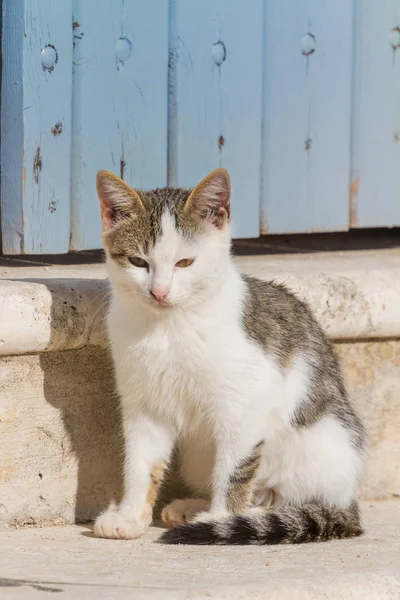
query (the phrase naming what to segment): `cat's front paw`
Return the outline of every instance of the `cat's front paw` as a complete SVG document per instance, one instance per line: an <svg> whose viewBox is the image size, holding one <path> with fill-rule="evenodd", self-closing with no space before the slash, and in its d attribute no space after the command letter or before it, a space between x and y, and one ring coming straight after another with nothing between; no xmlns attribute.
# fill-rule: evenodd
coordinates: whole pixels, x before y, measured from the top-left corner
<svg viewBox="0 0 400 600"><path fill-rule="evenodd" d="M161 516L163 522L169 527L180 525L180 524L192 521L198 513L209 510L209 502L203 499L199 499L187 498L189 499L175 500L166 506L163 510Z"/></svg>
<svg viewBox="0 0 400 600"><path fill-rule="evenodd" d="M108 511L98 516L94 524L93 533L95 537L130 540L131 539L135 539L143 535L147 530L151 522L151 518L145 518L145 515L140 515L136 518L132 519L120 512L114 511Z"/></svg>

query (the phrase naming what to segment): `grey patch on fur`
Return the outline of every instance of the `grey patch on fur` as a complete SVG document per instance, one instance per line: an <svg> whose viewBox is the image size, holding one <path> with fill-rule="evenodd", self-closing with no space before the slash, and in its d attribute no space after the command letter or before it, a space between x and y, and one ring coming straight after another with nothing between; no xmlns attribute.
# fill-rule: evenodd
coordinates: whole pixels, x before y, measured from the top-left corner
<svg viewBox="0 0 400 600"><path fill-rule="evenodd" d="M273 355L284 372L289 368L296 357L300 356L309 364L311 376L311 385L307 396L293 415L292 425L297 428L310 427L326 414L336 418L350 433L353 444L361 453L365 451L366 437L363 425L349 402L340 366L333 347L317 322L308 306L297 298L282 285L271 282L266 282L247 276L243 276L248 291L243 313L243 324L247 337L254 342L268 355Z"/></svg>
<svg viewBox="0 0 400 600"><path fill-rule="evenodd" d="M166 187L147 191L135 190L145 207L145 211L138 211L132 206L132 212L126 210L118 215L117 225L104 235L105 244L112 257L119 261L122 265L125 258L143 253L146 255L155 244L162 232L162 216L167 210L175 222L177 230L181 232L184 237L191 238L195 237L204 231L204 223L200 220L190 211L183 210L192 190Z"/></svg>
<svg viewBox="0 0 400 600"><path fill-rule="evenodd" d="M173 501L177 499L193 498L198 496L193 489L191 491L180 475L180 458L178 445L175 445L165 471L164 477L159 491L153 513L155 518L160 518L161 516L162 509Z"/></svg>
<svg viewBox="0 0 400 600"><path fill-rule="evenodd" d="M230 478L227 499L227 507L230 512L235 513L242 512L251 505L252 495L255 479L261 462L262 450L265 442L261 442L254 447L251 453L238 464Z"/></svg>

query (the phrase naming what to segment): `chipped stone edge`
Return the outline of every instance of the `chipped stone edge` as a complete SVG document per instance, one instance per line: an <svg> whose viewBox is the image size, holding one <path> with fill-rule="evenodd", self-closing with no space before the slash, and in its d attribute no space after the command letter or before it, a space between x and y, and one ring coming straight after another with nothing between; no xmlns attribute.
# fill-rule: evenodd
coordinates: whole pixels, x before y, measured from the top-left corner
<svg viewBox="0 0 400 600"><path fill-rule="evenodd" d="M108 282L104 280L84 279L44 279L30 281L0 280L0 356L8 356L52 351L77 349L87 346L106 346L105 319L107 298L109 294Z"/></svg>
<svg viewBox="0 0 400 600"><path fill-rule="evenodd" d="M32 280L0 280L0 356L6 356L62 350L71 350L89 346L106 346L105 319L109 285L105 279L69 279L56 278ZM400 338L400 267L381 268L337 271L333 272L310 272L275 274L274 280L284 283L302 299L308 302L317 318L330 338L339 341L371 339L391 339ZM271 272L267 262L240 261L241 269L246 273L265 279L271 279Z"/></svg>

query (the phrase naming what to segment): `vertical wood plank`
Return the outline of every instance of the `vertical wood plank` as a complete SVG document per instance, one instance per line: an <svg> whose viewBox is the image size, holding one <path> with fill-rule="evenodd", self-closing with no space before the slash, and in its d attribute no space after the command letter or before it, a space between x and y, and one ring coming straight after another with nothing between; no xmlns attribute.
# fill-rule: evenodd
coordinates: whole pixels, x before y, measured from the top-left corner
<svg viewBox="0 0 400 600"><path fill-rule="evenodd" d="M222 166L230 171L233 188L232 204L234 237L254 237L259 235L261 120L262 66L262 24L263 0L234 0L205 0L198 2L183 0L173 0L171 4L170 45L170 91L169 95L170 121L169 183L173 185L192 187L213 169Z"/></svg>
<svg viewBox="0 0 400 600"><path fill-rule="evenodd" d="M1 132L1 160L2 172L1 195L2 249L5 254L62 253L68 251L70 214L70 159L72 60L71 30L72 0L57 2L50 0L3 0Z"/></svg>
<svg viewBox="0 0 400 600"><path fill-rule="evenodd" d="M353 138L352 177L350 189L350 227L371 227L400 225L400 0L356 0L354 109L353 114Z"/></svg>
<svg viewBox="0 0 400 600"><path fill-rule="evenodd" d="M326 3L315 0L287 0L283 2L265 0L264 33L264 106L262 190L262 231L266 233L303 232L348 229L348 189L350 162L350 138L353 6L349 0L342 0Z"/></svg>
<svg viewBox="0 0 400 600"><path fill-rule="evenodd" d="M167 185L167 101L168 47L168 5L166 1L152 0L119 0L104 2L92 0L76 0L74 11L73 135L72 202L72 224L71 249L78 250L101 247L99 210L95 187L95 179L98 169L109 169L132 185L143 189Z"/></svg>

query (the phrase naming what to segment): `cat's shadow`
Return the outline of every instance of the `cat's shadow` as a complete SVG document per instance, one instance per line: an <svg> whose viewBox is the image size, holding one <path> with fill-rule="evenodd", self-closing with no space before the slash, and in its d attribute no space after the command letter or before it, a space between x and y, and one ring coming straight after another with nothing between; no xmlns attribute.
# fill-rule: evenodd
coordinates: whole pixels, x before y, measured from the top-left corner
<svg viewBox="0 0 400 600"><path fill-rule="evenodd" d="M74 515L76 523L83 523L91 521L101 512L113 504L118 504L122 495L123 479L122 470L123 448L122 426L118 400L116 393L111 356L108 349L94 346L86 346L81 349L49 352L40 354L40 363L43 373L43 387L46 400L61 413L64 429L64 438L60 440L62 455L60 471L64 471L66 486L71 487L75 484L76 494L71 498L72 494L60 493L63 502L74 502ZM52 336L60 336L61 321L60 314L65 314L65 319L75 319L76 328L83 325L79 320L79 311L64 300L63 295L54 291L50 281L39 280L41 284L46 284L52 295ZM71 279L57 279L57 286L64 285L78 291L78 281ZM104 289L102 296L106 296L106 287L99 282L100 289ZM76 470L76 482L70 482ZM65 331L71 331L71 320ZM104 309L99 317L104 319ZM102 301L101 296L96 302Z"/></svg>

